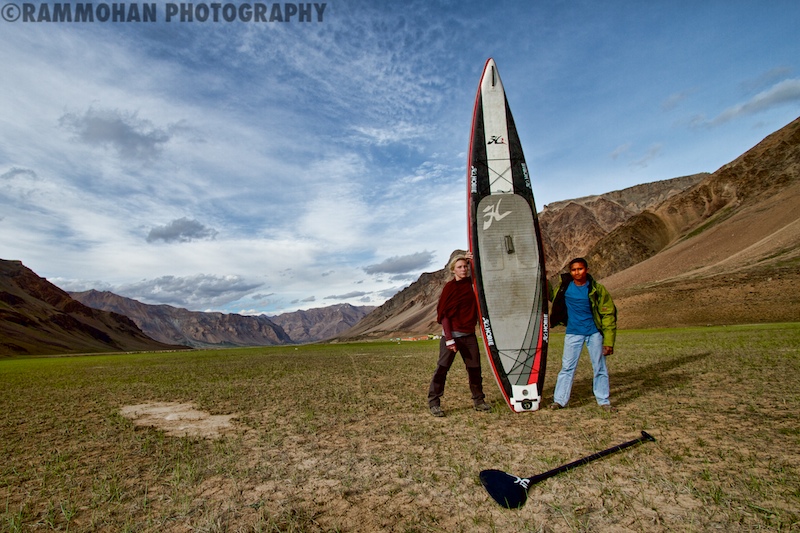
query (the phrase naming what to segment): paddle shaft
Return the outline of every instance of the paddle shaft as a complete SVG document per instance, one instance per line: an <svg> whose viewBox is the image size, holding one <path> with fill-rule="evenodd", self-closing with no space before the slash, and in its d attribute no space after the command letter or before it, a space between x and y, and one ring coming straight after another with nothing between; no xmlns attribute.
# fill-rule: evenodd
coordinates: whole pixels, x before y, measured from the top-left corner
<svg viewBox="0 0 800 533"><path fill-rule="evenodd" d="M536 484L549 478L583 465L606 456L632 446L645 442L655 442L655 438L642 430L642 436L636 439L614 446L602 451L593 454L535 476L528 478L528 485Z"/></svg>

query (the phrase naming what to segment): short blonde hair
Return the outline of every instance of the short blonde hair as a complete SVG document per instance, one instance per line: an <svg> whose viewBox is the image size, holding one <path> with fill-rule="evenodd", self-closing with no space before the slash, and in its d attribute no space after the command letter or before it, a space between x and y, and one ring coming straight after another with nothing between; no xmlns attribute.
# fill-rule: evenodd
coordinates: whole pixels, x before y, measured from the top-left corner
<svg viewBox="0 0 800 533"><path fill-rule="evenodd" d="M451 260L448 266L449 270L452 272L454 272L455 267L458 261L462 260L466 261L468 266L469 266L469 262L468 258L464 255L458 255L451 259Z"/></svg>

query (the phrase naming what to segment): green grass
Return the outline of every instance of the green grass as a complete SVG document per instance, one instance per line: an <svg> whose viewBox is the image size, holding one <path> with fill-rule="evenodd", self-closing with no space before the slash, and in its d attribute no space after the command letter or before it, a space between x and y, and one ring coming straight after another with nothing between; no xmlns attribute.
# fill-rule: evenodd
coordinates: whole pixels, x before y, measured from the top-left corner
<svg viewBox="0 0 800 533"><path fill-rule="evenodd" d="M484 369L485 388L496 409L487 414L472 411L463 365L458 360L451 371L443 404L448 416L437 420L427 413L425 396L436 359L436 342L383 342L158 353L0 360L0 531L688 531L800 530L800 385L800 323L767 325L619 331L616 353L609 358L613 403L621 409L615 416L600 411L593 402L589 357L582 357L568 410L515 414L499 402L500 395L488 368ZM237 414L236 431L217 439L167 436L161 429L138 427L119 413L121 406L164 401L192 403L211 414ZM498 468L527 477L638 436L643 428L658 439L532 486L528 503L518 511L503 510L489 499L476 478L483 468ZM549 402L559 366L564 333L552 335L545 396Z"/></svg>

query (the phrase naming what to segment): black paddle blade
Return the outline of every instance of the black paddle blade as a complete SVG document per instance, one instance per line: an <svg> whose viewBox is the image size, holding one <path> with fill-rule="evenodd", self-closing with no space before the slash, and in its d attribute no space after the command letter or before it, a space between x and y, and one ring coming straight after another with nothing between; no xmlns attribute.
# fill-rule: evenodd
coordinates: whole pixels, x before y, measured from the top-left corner
<svg viewBox="0 0 800 533"><path fill-rule="evenodd" d="M524 478L520 478L499 470L492 469L480 471L480 479L482 484L492 498L500 505L509 509L517 509L523 506L527 499L527 489L529 480Z"/></svg>
<svg viewBox="0 0 800 533"><path fill-rule="evenodd" d="M641 431L641 435L642 442L656 442L656 439L645 431Z"/></svg>

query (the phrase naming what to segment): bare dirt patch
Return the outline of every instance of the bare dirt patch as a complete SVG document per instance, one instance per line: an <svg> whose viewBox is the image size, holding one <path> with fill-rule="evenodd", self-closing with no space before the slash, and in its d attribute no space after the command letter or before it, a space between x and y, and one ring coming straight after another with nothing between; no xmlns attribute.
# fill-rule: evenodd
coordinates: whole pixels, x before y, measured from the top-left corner
<svg viewBox="0 0 800 533"><path fill-rule="evenodd" d="M236 418L237 414L221 415L212 415L206 412L198 410L193 404L172 402L156 402L121 407L120 415L132 420L136 426L146 426L153 427L163 430L168 436L186 436L208 438L218 438L228 432L234 431L234 427L231 421Z"/></svg>

